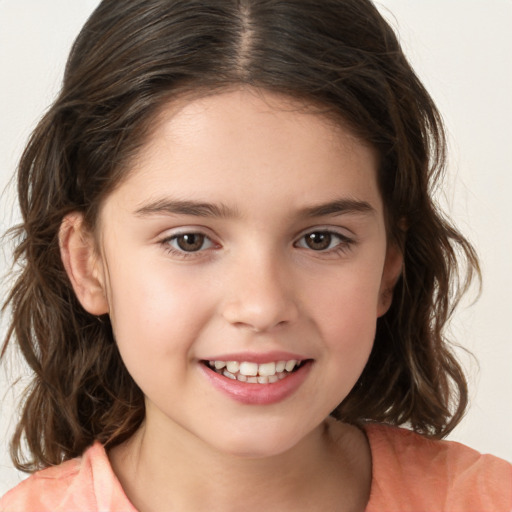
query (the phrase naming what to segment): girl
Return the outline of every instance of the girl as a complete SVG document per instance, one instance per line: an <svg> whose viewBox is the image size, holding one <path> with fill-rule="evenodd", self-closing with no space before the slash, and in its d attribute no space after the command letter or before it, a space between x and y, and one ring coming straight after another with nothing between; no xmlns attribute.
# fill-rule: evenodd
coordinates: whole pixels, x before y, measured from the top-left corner
<svg viewBox="0 0 512 512"><path fill-rule="evenodd" d="M292 1L256 0L104 0L85 25L70 54L61 94L33 134L19 166L18 185L23 222L15 231L20 241L14 256L23 267L7 301L13 316L5 343L17 342L34 374L11 447L16 466L34 475L1 498L0 511L69 510L276 510L479 510L510 510L512 505L512 467L506 462L442 440L460 421L468 399L465 378L442 333L454 305L479 269L473 248L439 212L429 195L443 168L444 138L439 114L405 58L392 31L369 0ZM468 271L457 281L462 256Z"/></svg>

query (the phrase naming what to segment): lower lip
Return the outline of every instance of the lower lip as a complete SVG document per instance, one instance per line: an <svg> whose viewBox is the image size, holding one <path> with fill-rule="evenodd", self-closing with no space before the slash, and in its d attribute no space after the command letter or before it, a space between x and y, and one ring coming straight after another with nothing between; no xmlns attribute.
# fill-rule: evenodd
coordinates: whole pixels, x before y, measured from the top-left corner
<svg viewBox="0 0 512 512"><path fill-rule="evenodd" d="M253 405L268 405L280 402L284 400L297 391L304 381L308 374L312 365L312 361L306 361L299 369L280 380L274 383L265 384L247 383L225 377L219 374L201 363L200 366L204 374L217 389L236 401L244 404Z"/></svg>

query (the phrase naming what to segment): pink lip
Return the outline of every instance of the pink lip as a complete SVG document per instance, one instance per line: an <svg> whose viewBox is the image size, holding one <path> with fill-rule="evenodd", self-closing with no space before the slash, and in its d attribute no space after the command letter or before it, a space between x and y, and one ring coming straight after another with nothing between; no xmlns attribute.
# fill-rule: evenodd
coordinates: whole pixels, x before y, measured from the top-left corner
<svg viewBox="0 0 512 512"><path fill-rule="evenodd" d="M306 357L296 354L280 351L275 351L258 354L259 353L233 353L216 355L211 357L203 358L206 361L238 361L240 362L245 361L260 364L271 362L296 360L301 361L307 359Z"/></svg>
<svg viewBox="0 0 512 512"><path fill-rule="evenodd" d="M212 384L217 389L231 398L243 404L252 405L268 405L280 402L288 397L298 390L308 375L312 365L312 361L306 361L300 368L283 379L274 383L264 384L246 383L231 379L217 373L204 364L199 362L199 367L205 376ZM260 362L253 359L247 359L247 353L241 358L236 357L225 359L216 359L225 361L236 360L241 361ZM300 359L288 356L284 358L266 358L263 362L282 360ZM230 356L235 356L235 354L230 354Z"/></svg>

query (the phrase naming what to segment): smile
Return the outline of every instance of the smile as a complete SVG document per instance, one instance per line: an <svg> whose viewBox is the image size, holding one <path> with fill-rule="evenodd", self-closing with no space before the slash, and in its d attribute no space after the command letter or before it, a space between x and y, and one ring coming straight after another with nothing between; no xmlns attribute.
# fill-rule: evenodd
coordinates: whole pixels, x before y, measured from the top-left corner
<svg viewBox="0 0 512 512"><path fill-rule="evenodd" d="M294 360L270 362L259 364L254 362L244 361L224 361L216 360L208 362L208 366L213 369L216 373L230 379L253 384L273 384L285 378L296 370L302 365L303 361Z"/></svg>
<svg viewBox="0 0 512 512"><path fill-rule="evenodd" d="M246 405L269 405L281 402L297 392L307 378L314 364L314 359L304 358L277 353L272 356L268 353L264 355L246 354L234 354L226 355L221 359L211 358L200 360L199 368L206 379L219 391L231 399Z"/></svg>

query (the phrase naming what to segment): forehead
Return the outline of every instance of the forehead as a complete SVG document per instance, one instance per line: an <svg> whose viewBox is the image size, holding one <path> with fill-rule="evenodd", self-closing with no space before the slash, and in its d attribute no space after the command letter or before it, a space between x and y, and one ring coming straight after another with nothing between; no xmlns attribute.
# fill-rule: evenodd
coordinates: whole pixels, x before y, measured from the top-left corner
<svg viewBox="0 0 512 512"><path fill-rule="evenodd" d="M275 140L275 133L268 131L277 128L283 133L283 138L289 137L290 146L300 137L310 140L312 144L332 144L345 146L355 144L371 147L355 134L341 116L333 112L332 108L325 105L259 88L240 86L235 86L212 93L187 94L164 105L155 118L155 128L162 136L164 131L177 143L187 143L210 129L212 134L233 135L239 127L244 127L245 131L235 134L240 138L245 132L252 140L268 138ZM155 137L149 137L148 143L155 142Z"/></svg>
<svg viewBox="0 0 512 512"><path fill-rule="evenodd" d="M254 89L245 88L169 103L163 107L156 118L150 135L134 160L126 178L118 189L125 194L124 201L132 204L172 196L182 200L220 201L238 208L259 203L259 208L271 199L287 203L290 207L299 203L317 203L344 195L380 203L376 177L378 156L375 150L353 135L351 131L314 107L289 97Z"/></svg>

